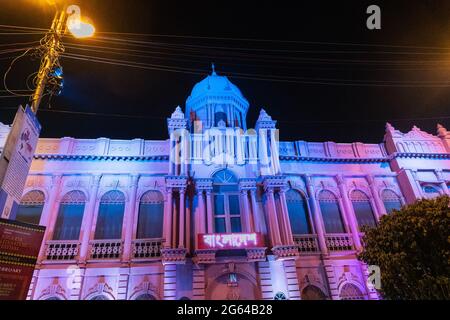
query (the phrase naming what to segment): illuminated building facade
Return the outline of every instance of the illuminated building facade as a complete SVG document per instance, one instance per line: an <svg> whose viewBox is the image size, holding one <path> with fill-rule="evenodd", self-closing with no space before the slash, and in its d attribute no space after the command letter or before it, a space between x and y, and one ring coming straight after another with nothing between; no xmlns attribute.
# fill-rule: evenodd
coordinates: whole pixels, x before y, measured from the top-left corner
<svg viewBox="0 0 450 320"><path fill-rule="evenodd" d="M362 248L360 226L375 225L381 216L417 199L449 193L450 173L450 134L440 125L436 136L415 128L404 134L387 124L384 142L379 144L290 141L278 141L276 122L262 109L253 130L247 128L246 117L249 105L237 86L214 72L196 85L187 99L184 112L178 107L167 121L169 139L159 141L61 138L40 140L18 214L18 220L44 225L47 229L29 294L29 299L366 299L378 299L377 292L367 283L368 268L356 259L356 253ZM1 126L0 137L4 142L10 127Z"/></svg>

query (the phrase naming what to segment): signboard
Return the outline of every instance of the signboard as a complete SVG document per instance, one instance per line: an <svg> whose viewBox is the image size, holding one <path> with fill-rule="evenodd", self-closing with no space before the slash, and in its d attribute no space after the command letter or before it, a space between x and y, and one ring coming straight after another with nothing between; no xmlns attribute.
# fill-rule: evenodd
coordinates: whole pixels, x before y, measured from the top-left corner
<svg viewBox="0 0 450 320"><path fill-rule="evenodd" d="M263 247L262 237L260 233L220 233L216 234L198 234L198 245L199 249L220 249L224 250L231 249L241 249L250 248Z"/></svg>
<svg viewBox="0 0 450 320"><path fill-rule="evenodd" d="M24 109L20 106L17 112L11 129L0 157L0 217L7 219L14 219L18 205L20 202L26 181L31 165L41 129L39 122L29 106Z"/></svg>
<svg viewBox="0 0 450 320"><path fill-rule="evenodd" d="M25 300L27 295L45 231L45 227L32 225L4 219L0 219L0 300Z"/></svg>

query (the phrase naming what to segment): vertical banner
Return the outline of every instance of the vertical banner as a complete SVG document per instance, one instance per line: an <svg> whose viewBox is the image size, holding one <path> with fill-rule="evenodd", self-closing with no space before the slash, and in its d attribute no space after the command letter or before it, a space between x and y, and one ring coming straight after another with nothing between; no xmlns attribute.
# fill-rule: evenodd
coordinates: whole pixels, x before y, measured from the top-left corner
<svg viewBox="0 0 450 320"><path fill-rule="evenodd" d="M41 245L45 231L45 227L26 224L15 221L0 219L0 300L25 300L27 296Z"/></svg>
<svg viewBox="0 0 450 320"><path fill-rule="evenodd" d="M38 142L41 126L36 117L28 105L24 110L21 105L17 112L9 135L0 158L0 217L6 219L14 219L18 205L19 205L36 147Z"/></svg>

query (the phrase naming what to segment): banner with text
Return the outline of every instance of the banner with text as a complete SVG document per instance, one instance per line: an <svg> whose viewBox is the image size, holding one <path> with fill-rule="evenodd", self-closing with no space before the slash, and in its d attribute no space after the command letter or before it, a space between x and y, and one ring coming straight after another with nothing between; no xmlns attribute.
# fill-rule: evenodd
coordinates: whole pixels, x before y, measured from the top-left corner
<svg viewBox="0 0 450 320"><path fill-rule="evenodd" d="M11 129L0 157L0 217L6 219L14 219L17 208L22 196L23 191L38 141L41 127L36 117L29 106L24 109L20 106L17 112Z"/></svg>
<svg viewBox="0 0 450 320"><path fill-rule="evenodd" d="M27 224L15 221L0 219L0 300L25 300L27 296L28 291L32 278L45 230L45 227Z"/></svg>

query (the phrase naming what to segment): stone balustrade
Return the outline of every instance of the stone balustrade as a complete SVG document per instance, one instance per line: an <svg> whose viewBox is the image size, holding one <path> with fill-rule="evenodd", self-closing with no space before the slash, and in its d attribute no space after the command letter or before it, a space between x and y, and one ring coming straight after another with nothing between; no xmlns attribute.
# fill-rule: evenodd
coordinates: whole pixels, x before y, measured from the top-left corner
<svg viewBox="0 0 450 320"><path fill-rule="evenodd" d="M157 239L140 239L132 241L133 253L133 259L148 259L159 258L161 255L161 250L163 246L163 239L159 238Z"/></svg>
<svg viewBox="0 0 450 320"><path fill-rule="evenodd" d="M90 259L95 260L99 260L120 259L121 257L123 244L121 240L91 240L90 243Z"/></svg>
<svg viewBox="0 0 450 320"><path fill-rule="evenodd" d="M293 235L294 241L298 248L298 251L301 255L308 254L320 253L320 249L318 243L317 235L313 234L310 234L306 235Z"/></svg>
<svg viewBox="0 0 450 320"><path fill-rule="evenodd" d="M45 259L47 261L55 261L60 262L77 260L78 256L80 244L78 240L72 240L74 241L66 240L54 240L46 242Z"/></svg>
<svg viewBox="0 0 450 320"><path fill-rule="evenodd" d="M354 249L352 235L350 234L325 234L325 239L327 247L330 252L349 251L353 251Z"/></svg>

